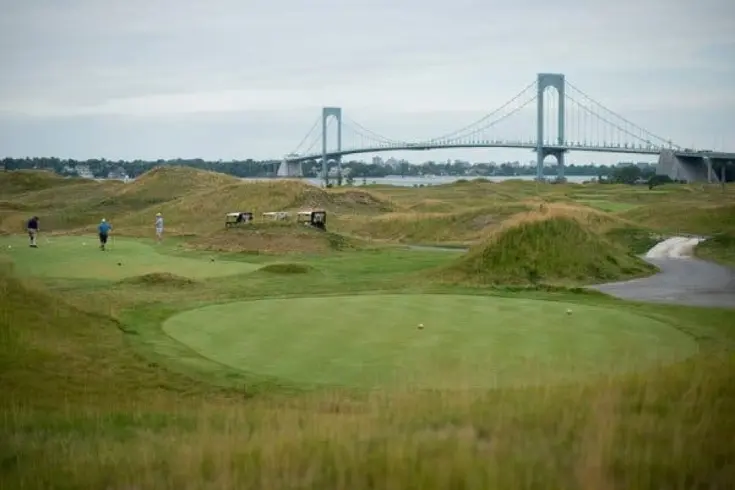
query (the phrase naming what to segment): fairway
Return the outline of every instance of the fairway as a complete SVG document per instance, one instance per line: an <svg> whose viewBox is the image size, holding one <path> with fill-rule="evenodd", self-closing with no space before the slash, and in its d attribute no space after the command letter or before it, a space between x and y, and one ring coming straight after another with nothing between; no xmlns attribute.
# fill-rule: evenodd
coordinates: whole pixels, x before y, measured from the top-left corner
<svg viewBox="0 0 735 490"><path fill-rule="evenodd" d="M604 373L624 373L680 360L695 353L698 347L693 339L664 323L620 309L544 301L466 295L394 294L263 300L214 305L176 314L163 324L164 331L205 357L239 370L300 385L337 385L359 387L386 387L463 388L566 381Z"/></svg>
<svg viewBox="0 0 735 490"><path fill-rule="evenodd" d="M211 260L204 256L182 257L165 253L165 247L146 243L137 240L115 237L114 241L109 243L109 250L104 252L98 249L98 238L90 236L50 237L40 237L38 249L29 248L27 238L20 236L0 237L0 257L4 256L10 258L19 273L49 278L97 279L116 280L152 273L170 273L194 279L247 273L258 269L259 265L242 262Z"/></svg>

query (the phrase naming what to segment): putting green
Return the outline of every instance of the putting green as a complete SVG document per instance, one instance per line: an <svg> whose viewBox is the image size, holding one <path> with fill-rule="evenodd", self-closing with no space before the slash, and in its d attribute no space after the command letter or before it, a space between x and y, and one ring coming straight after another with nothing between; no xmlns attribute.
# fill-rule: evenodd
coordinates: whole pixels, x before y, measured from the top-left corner
<svg viewBox="0 0 735 490"><path fill-rule="evenodd" d="M214 261L202 256L182 257L165 253L165 245L148 244L137 240L117 237L109 245L109 250L104 252L98 249L99 243L97 237L87 236L41 237L38 242L39 248L29 248L27 238L22 236L0 237L0 254L10 258L20 273L36 276L60 278L119 280L125 278L151 273L170 273L194 279L246 273L258 269L259 265L242 262Z"/></svg>
<svg viewBox="0 0 735 490"><path fill-rule="evenodd" d="M365 387L406 385L439 388L466 387L491 387L523 383L543 383L578 379L595 374L628 372L680 360L696 352L697 346L693 339L664 323L620 309L521 299L459 295L428 295L375 295L263 300L209 306L176 314L163 324L164 331L200 354L225 365L257 375L303 385L345 385Z"/></svg>

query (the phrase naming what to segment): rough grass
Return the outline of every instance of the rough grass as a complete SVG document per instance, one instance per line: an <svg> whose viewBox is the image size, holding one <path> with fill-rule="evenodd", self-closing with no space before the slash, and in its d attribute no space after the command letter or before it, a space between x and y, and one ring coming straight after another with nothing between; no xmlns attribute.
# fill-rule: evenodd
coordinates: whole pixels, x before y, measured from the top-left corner
<svg viewBox="0 0 735 490"><path fill-rule="evenodd" d="M706 235L718 233L730 233L735 232L735 203L720 204L702 203L695 203L687 201L676 201L668 203L653 204L620 214L626 219L662 232L677 233L702 234Z"/></svg>
<svg viewBox="0 0 735 490"><path fill-rule="evenodd" d="M13 275L11 266L0 264L0 383L3 395L0 399L0 407L4 412L3 431L11 429L9 416L22 414L16 408L25 407L25 416L32 416L35 410L46 410L62 414L73 404L80 410L96 409L113 410L146 402L173 387L184 394L188 391L205 393L213 390L171 373L132 354L126 343L116 321L108 316L90 314L70 305L57 295L49 293L42 288L26 284ZM9 446L12 440L2 436L3 461L11 461L33 448L24 444L22 452L18 453Z"/></svg>
<svg viewBox="0 0 735 490"><path fill-rule="evenodd" d="M473 249L451 266L436 273L447 280L486 284L519 284L558 283L567 284L611 281L653 273L654 268L617 244L607 239L595 230L593 225L604 226L606 220L594 214L578 215L563 212L563 208L552 208L552 210L522 214L508 220L483 243Z"/></svg>
<svg viewBox="0 0 735 490"><path fill-rule="evenodd" d="M723 264L735 267L735 233L723 234L716 234L698 245L695 250L695 254L702 258L719 262Z"/></svg>
<svg viewBox="0 0 735 490"><path fill-rule="evenodd" d="M117 321L107 315L91 315L67 304L61 297L30 286L9 275L7 268L0 270L0 381L4 390L0 402L0 445L3 467L0 483L6 488L254 488L355 489L382 488L573 489L726 488L735 477L731 463L735 454L730 435L735 429L735 367L732 354L735 341L730 312L651 306L628 306L599 297L560 295L557 299L623 308L664 320L697 338L702 353L687 361L636 375L599 379L590 384L506 390L375 391L361 394L333 391L246 397L247 385L223 390L168 371L168 360L138 349L144 333L123 335ZM359 280L338 274L362 270L361 280L371 276L376 289L385 273L398 267L407 272L426 259L369 254L356 261L324 259L325 276L302 275L303 281L279 282L278 290L247 289L248 280L228 286L242 294L308 294L327 285L336 292L360 287ZM85 297L102 307L112 299L94 290L64 293L64 298ZM138 303L139 318L143 315L145 300Z"/></svg>
<svg viewBox="0 0 735 490"><path fill-rule="evenodd" d="M221 230L199 236L189 241L186 246L196 249L220 252L242 252L268 254L291 253L313 253L345 250L358 248L362 245L359 240L349 238L329 231L325 232L317 229L290 221L286 222L274 222L256 223Z"/></svg>
<svg viewBox="0 0 735 490"><path fill-rule="evenodd" d="M13 195L20 194L31 191L37 191L52 188L56 188L69 185L86 184L95 183L91 180L78 178L64 178L53 172L40 170L17 170L13 171L0 172L0 193L3 197Z"/></svg>
<svg viewBox="0 0 735 490"><path fill-rule="evenodd" d="M604 236L610 240L624 246L630 251L638 255L643 255L654 246L665 238L665 236L637 226L630 225L613 228L605 232Z"/></svg>
<svg viewBox="0 0 735 490"><path fill-rule="evenodd" d="M529 208L525 203L515 203L513 204L502 204L446 213L409 211L388 213L369 219L352 218L349 222L340 222L341 227L360 237L373 240L383 240L401 243L449 245L464 245L473 243L501 224L505 219L514 214Z"/></svg>
<svg viewBox="0 0 735 490"><path fill-rule="evenodd" d="M168 234L181 235L210 233L223 227L225 213L232 211L252 211L259 220L261 212L274 211L295 211L313 207L326 208L330 213L330 222L334 215L372 215L393 209L392 202L384 197L364 190L352 189L320 189L297 180L286 180L247 182L227 175L184 167L167 166L155 168L129 183L88 181L81 179L64 179L45 172L37 173L10 172L0 176L0 188L8 189L1 194L13 199L0 201L0 229L6 232L19 232L31 212L41 217L42 229L46 231L79 233L92 231L102 216L115 223L117 233L143 237L152 233L153 218L158 211L164 214Z"/></svg>
<svg viewBox="0 0 735 490"><path fill-rule="evenodd" d="M320 273L255 273L202 279L187 287L162 287L139 283L37 277L28 266L37 255L0 255L0 488L252 488L353 489L382 488L575 489L728 488L735 479L735 444L735 336L731 311L633 304L607 299L601 294L575 294L558 287L473 287L439 284L427 272L457 260L453 253L385 250L339 252L330 244L325 255L298 258ZM495 390L379 390L358 393L341 390L292 391L269 383L254 384L251 376L206 359L162 333L161 324L175 312L208 304L253 299L386 292L496 295L567 302L624 310L665 322L696 339L700 353L688 360L637 374L599 377L590 383ZM149 234L153 213L163 210L170 231L198 239L220 231L222 215L229 210L268 211L313 205L331 206L327 242L349 241L343 234L394 213L409 220L424 212L452 227L450 216L513 205L549 208L530 219L519 214L470 233L490 244L511 230L526 229L534 244L543 242L537 230L574 234L581 242L552 241L568 255L580 249L579 261L612 248L623 254L642 247L648 233L727 231L735 187L667 186L650 191L640 187L591 185L472 182L418 189L368 188L369 197L340 197L340 191L313 191L300 182L223 182L179 192L174 178L161 185L121 195L122 183L75 183L2 195L0 231L20 231L28 213L40 214L47 230L74 232L96 223L102 212L130 234ZM424 234L430 242L454 241L453 233L467 233L469 220L440 238L446 224ZM614 214L589 209L589 199L637 206ZM714 257L731 250L727 238L709 242ZM330 312L335 323L346 317L336 302ZM516 265L500 272L521 271L522 261L515 255ZM267 261L272 258L247 254L248 260ZM83 270L86 262L77 261L73 268Z"/></svg>
<svg viewBox="0 0 735 490"><path fill-rule="evenodd" d="M177 287L183 287L192 285L196 283L196 281L190 278L176 275L171 273L161 272L153 272L137 276L129 277L121 280L120 283L137 284L152 286Z"/></svg>
<svg viewBox="0 0 735 490"><path fill-rule="evenodd" d="M258 270L261 272L277 274L302 274L310 272L313 268L307 264L291 263L273 263L264 266Z"/></svg>

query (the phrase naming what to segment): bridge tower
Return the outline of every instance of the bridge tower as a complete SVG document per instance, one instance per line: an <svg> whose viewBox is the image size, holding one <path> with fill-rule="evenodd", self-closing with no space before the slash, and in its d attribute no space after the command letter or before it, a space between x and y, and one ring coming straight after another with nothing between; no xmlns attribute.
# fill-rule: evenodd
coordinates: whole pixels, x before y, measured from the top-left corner
<svg viewBox="0 0 735 490"><path fill-rule="evenodd" d="M341 108L335 107L323 107L322 116L322 176L324 180L325 186L328 184L328 160L327 156L328 152L327 141L327 130L329 119L330 117L334 117L337 123L337 152L341 151L342 147L342 113ZM336 159L338 166L338 171L341 176L341 156L337 156Z"/></svg>
<svg viewBox="0 0 735 490"><path fill-rule="evenodd" d="M556 89L558 96L557 122L558 126L558 137L556 142L551 145L562 147L565 145L565 76L561 74L539 73L537 79L537 144L536 148L537 160L537 179L542 181L544 160L546 156L553 155L556 159L558 164L557 171L557 177L564 179L564 154L566 150L562 148L552 148L544 146L544 97L546 89L549 87Z"/></svg>

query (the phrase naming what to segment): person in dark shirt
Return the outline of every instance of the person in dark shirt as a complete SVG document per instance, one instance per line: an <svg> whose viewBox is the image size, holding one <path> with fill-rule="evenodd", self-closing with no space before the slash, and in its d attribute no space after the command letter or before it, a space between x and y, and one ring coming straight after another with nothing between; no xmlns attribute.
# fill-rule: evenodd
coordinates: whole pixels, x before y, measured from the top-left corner
<svg viewBox="0 0 735 490"><path fill-rule="evenodd" d="M37 237L39 229L39 219L37 216L33 216L27 223L27 230L29 235L30 243L30 247L37 248Z"/></svg>

